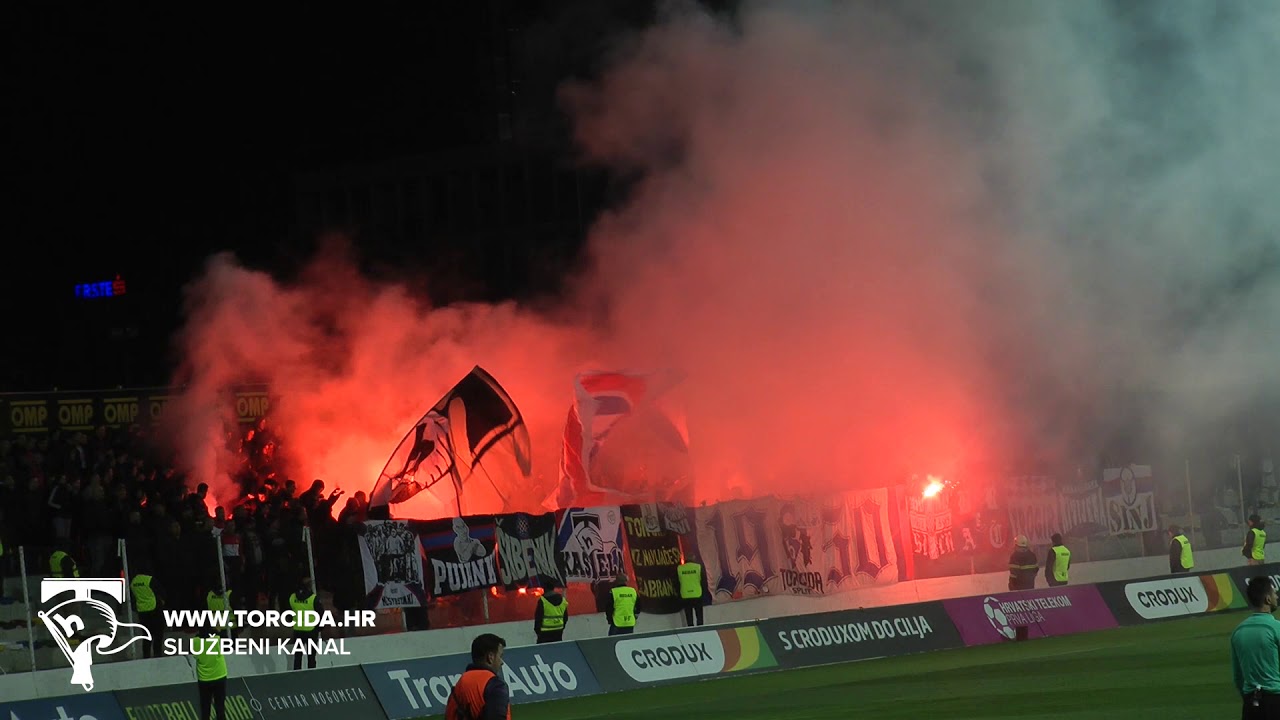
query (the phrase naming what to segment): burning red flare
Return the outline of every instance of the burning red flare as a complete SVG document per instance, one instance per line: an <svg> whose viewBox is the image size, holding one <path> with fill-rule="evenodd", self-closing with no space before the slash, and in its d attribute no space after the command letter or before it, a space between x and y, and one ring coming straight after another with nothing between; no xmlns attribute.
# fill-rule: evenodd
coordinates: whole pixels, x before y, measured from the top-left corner
<svg viewBox="0 0 1280 720"><path fill-rule="evenodd" d="M925 498L929 498L937 496L945 487L945 486L941 479L934 476L928 476L929 481L923 490L922 495Z"/></svg>

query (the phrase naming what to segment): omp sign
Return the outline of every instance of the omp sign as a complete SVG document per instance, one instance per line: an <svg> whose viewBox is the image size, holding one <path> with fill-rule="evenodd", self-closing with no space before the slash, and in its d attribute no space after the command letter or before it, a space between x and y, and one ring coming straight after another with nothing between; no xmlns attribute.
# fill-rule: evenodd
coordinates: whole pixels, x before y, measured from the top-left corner
<svg viewBox="0 0 1280 720"><path fill-rule="evenodd" d="M904 617L882 620L804 628L778 632L778 637L784 651L798 650L835 645L860 643L869 640L881 640L893 638L923 638L934 631L924 615L912 617Z"/></svg>
<svg viewBox="0 0 1280 720"><path fill-rule="evenodd" d="M265 392L253 392L249 393L236 393L236 410L239 421L243 423L251 422L266 415L269 409L269 400Z"/></svg>
<svg viewBox="0 0 1280 720"><path fill-rule="evenodd" d="M58 422L60 427L65 430L87 430L92 429L94 422L94 413L93 400L89 398L84 399L58 400Z"/></svg>
<svg viewBox="0 0 1280 720"><path fill-rule="evenodd" d="M615 654L620 665L631 678L642 683L735 672L750 669L776 667L777 663L756 626L631 639L618 642L615 646Z"/></svg>
<svg viewBox="0 0 1280 720"><path fill-rule="evenodd" d="M41 431L45 429L48 419L48 409L44 400L37 401L14 401L10 403L9 416L11 427L18 432Z"/></svg>
<svg viewBox="0 0 1280 720"><path fill-rule="evenodd" d="M129 425L134 423L139 413L138 398L109 398L103 400L103 421L110 426Z"/></svg>
<svg viewBox="0 0 1280 720"><path fill-rule="evenodd" d="M1241 605L1242 600L1237 596L1229 577L1224 574L1185 577L1128 584L1125 588L1126 598L1133 609L1144 619L1158 619L1214 612Z"/></svg>

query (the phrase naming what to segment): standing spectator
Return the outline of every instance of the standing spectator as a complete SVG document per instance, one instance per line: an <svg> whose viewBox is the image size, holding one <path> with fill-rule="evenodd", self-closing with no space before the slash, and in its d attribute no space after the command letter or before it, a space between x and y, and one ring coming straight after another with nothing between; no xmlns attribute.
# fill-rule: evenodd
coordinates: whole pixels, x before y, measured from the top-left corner
<svg viewBox="0 0 1280 720"><path fill-rule="evenodd" d="M303 655L306 656L308 669L314 669L316 665L316 656L314 647L311 641L319 639L318 626L310 622L304 614L311 611L318 611L322 609L316 593L312 587L312 579L304 576L299 584L299 589L289 597L290 608L296 613L293 637L295 641L301 641L307 645L303 652L295 652L293 670L302 670Z"/></svg>
<svg viewBox="0 0 1280 720"><path fill-rule="evenodd" d="M706 582L705 573L696 554L692 554L677 567L676 571L681 601L687 627L702 626L704 622L704 600L710 593Z"/></svg>
<svg viewBox="0 0 1280 720"><path fill-rule="evenodd" d="M73 497L74 493L65 475L59 475L54 479L54 484L49 493L47 502L52 520L53 536L56 543L67 544L71 542L73 507Z"/></svg>
<svg viewBox="0 0 1280 720"><path fill-rule="evenodd" d="M505 640L495 635L486 633L478 636L473 640L471 654L473 659L450 693L446 706L445 715L446 720L498 720L510 717L510 691L502 677L503 655L506 644Z"/></svg>
<svg viewBox="0 0 1280 720"><path fill-rule="evenodd" d="M221 638L215 630L210 627L203 638L193 642L193 651L196 655L196 668L198 689L201 711L200 720L214 720L210 710L215 711L217 720L226 720L226 710L225 703L227 678L228 674L225 658L221 652Z"/></svg>
<svg viewBox="0 0 1280 720"><path fill-rule="evenodd" d="M166 628L163 619L164 597L162 589L151 572L150 563L141 563L130 582L130 591L140 622L150 633L151 639L143 643L143 658L161 657Z"/></svg>
<svg viewBox="0 0 1280 720"><path fill-rule="evenodd" d="M1039 569L1039 564L1034 552L1030 549L1028 538L1024 535L1019 535L1015 542L1016 547L1009 559L1009 569L1010 573L1008 587L1010 591L1029 590L1034 588L1036 575ZM1029 630L1027 626L1022 625L1015 628L1015 640L1020 641L1026 641L1029 637Z"/></svg>

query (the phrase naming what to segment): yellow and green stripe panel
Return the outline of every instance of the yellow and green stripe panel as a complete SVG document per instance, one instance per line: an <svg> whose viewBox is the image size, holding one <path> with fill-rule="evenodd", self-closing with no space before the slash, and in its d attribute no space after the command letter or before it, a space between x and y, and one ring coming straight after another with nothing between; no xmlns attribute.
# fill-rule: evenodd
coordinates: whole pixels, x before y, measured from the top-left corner
<svg viewBox="0 0 1280 720"><path fill-rule="evenodd" d="M756 626L743 627L719 630L718 634L724 651L725 663L721 672L733 672L751 669L777 667L776 659Z"/></svg>
<svg viewBox="0 0 1280 720"><path fill-rule="evenodd" d="M1206 591L1209 612L1217 612L1230 609L1240 609L1246 607L1245 599L1237 590L1234 583L1228 575L1224 573L1209 575L1201 575L1200 579Z"/></svg>

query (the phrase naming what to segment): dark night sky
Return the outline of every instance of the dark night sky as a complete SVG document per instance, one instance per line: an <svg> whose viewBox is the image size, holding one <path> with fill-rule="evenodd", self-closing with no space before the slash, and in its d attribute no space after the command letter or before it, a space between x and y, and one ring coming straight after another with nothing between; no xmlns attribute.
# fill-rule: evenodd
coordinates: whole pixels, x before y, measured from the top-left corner
<svg viewBox="0 0 1280 720"><path fill-rule="evenodd" d="M163 368L162 354L177 318L180 290L212 252L230 248L252 265L286 271L292 259L283 245L292 217L291 177L296 173L446 148L469 147L491 142L479 121L496 112L491 50L497 26L524 27L525 47L557 49L555 57L526 50L517 67L524 104L554 112L555 83L567 76L590 71L609 33L646 19L652 2L620 2L603 11L596 3L495 2L415 3L379 10L366 6L328 14L312 9L214 17L181 11L132 15L116 6L89 4L73 9L36 3L11 4L0 10L6 69L0 76L10 121L2 159L9 179L4 296L12 348L0 378L6 391L78 383L76 369L113 349L84 336L112 323L107 314L129 313L145 337L128 382L151 381ZM129 282L129 301L75 302L74 284L109 279L118 272Z"/></svg>

